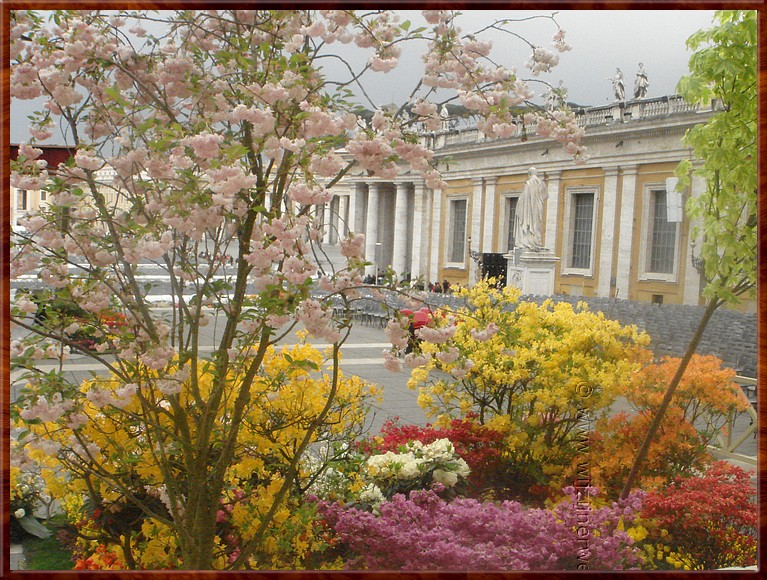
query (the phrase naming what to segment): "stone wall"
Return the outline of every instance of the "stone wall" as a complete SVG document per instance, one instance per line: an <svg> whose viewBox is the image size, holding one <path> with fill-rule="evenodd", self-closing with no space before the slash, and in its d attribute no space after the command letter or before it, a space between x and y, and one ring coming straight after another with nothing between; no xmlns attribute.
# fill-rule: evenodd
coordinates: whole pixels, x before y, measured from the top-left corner
<svg viewBox="0 0 767 580"><path fill-rule="evenodd" d="M587 303L592 311L603 311L606 317L620 322L625 325L634 324L652 337L651 349L659 356L682 356L688 345L703 314L703 307L684 305L655 305L643 302L602 298L588 298L569 296L553 296L553 301L566 301L574 305L581 301ZM713 315L697 349L698 354L713 354L722 359L725 365L735 369L741 376L756 377L757 346L757 316L753 313L744 313L720 307ZM522 299L542 303L543 297L527 296Z"/></svg>

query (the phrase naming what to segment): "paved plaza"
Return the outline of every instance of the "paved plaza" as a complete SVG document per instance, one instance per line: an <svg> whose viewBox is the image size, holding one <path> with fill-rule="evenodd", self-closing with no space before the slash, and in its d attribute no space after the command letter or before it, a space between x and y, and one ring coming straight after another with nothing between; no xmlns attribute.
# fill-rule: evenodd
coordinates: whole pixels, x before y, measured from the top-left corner
<svg viewBox="0 0 767 580"><path fill-rule="evenodd" d="M390 346L380 325L368 326L358 322L353 328L349 338L342 348L341 368L344 372L358 376L382 387L383 401L371 409L370 428L372 433L377 433L386 420L397 418L403 423L423 425L428 422L426 415L417 403L417 392L407 388L408 373L406 369L397 374L384 368L382 351ZM104 368L83 355L73 354L65 361L64 368L72 380L81 381L91 376L91 372L100 371ZM213 323L201 330L203 351L210 351L222 329L221 325ZM750 417L745 412L736 418L733 432L734 441L750 427ZM757 454L757 439L750 435L738 449L738 453L755 458ZM23 386L18 379L22 371L13 371L11 375L11 399L15 400L19 389ZM57 368L56 362L52 360L40 361L38 368L45 371ZM619 400L613 407L614 412L631 410L625 401ZM16 328L12 330L12 339L23 335L22 329ZM171 313L171 307L154 309ZM313 342L319 346L323 343Z"/></svg>

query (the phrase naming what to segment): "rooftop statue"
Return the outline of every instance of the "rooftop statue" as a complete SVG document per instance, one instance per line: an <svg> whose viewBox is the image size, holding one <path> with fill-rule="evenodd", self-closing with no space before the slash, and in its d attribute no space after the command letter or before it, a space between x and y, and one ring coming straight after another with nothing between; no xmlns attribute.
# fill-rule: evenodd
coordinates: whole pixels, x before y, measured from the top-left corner
<svg viewBox="0 0 767 580"><path fill-rule="evenodd" d="M643 63L639 63L639 69L636 76L634 88L634 98L645 98L649 84L645 67L644 67Z"/></svg>
<svg viewBox="0 0 767 580"><path fill-rule="evenodd" d="M621 101L625 100L625 86L622 72L620 68L616 68L616 73L615 77L609 78L607 79L612 81L615 98L616 101Z"/></svg>

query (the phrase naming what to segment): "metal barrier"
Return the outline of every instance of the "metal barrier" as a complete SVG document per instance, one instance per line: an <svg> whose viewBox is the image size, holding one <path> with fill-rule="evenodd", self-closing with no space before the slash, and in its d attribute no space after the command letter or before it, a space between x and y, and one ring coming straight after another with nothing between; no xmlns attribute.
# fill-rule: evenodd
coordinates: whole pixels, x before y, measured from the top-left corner
<svg viewBox="0 0 767 580"><path fill-rule="evenodd" d="M742 462L757 465L756 457L745 455L735 451L751 436L756 436L758 422L756 389L757 383L755 378L736 376L733 380L742 388L750 404L745 412L750 416L751 422L744 432L735 439L733 433L736 420L741 413L731 412L726 425L726 432L718 435L715 441L718 445L710 445L709 447L715 455L723 459L735 459Z"/></svg>

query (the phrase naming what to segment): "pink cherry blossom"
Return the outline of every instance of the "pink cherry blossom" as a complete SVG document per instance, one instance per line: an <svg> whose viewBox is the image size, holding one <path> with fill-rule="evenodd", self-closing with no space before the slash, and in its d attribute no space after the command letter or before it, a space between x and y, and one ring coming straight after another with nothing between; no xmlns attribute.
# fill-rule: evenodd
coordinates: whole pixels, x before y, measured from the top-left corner
<svg viewBox="0 0 767 580"><path fill-rule="evenodd" d="M394 318L389 320L385 329L385 334L394 347L399 348L404 348L407 346L410 336L409 334L408 321Z"/></svg>
<svg viewBox="0 0 767 580"><path fill-rule="evenodd" d="M340 241L340 251L341 255L347 258L360 259L364 258L365 238L363 234L350 234L348 236Z"/></svg>
<svg viewBox="0 0 767 580"><path fill-rule="evenodd" d="M216 135L209 133L202 133L181 140L181 144L192 148L196 157L203 159L213 159L218 157L220 151L219 147L223 139L223 135Z"/></svg>
<svg viewBox="0 0 767 580"><path fill-rule="evenodd" d="M384 363L384 367L388 370L392 372L402 372L402 362L400 359L393 355L391 351L387 349L383 351Z"/></svg>

